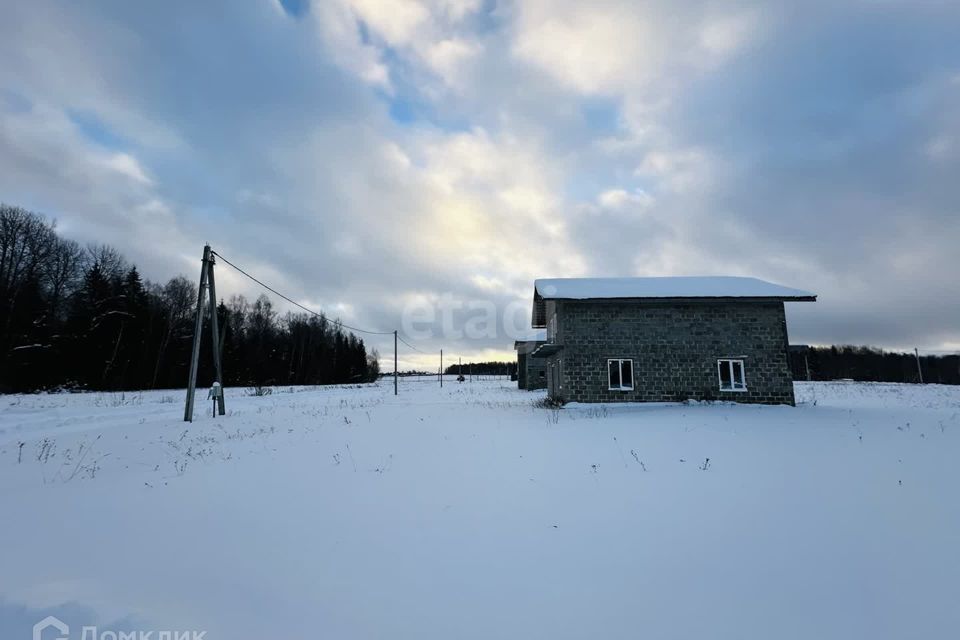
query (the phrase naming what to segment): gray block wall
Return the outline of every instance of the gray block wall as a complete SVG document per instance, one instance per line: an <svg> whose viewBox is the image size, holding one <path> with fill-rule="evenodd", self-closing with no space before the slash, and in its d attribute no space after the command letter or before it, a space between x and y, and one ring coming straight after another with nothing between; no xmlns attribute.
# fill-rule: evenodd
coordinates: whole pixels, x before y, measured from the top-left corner
<svg viewBox="0 0 960 640"><path fill-rule="evenodd" d="M527 363L528 355L522 351L518 351L517 358L517 373L518 389L527 389Z"/></svg>
<svg viewBox="0 0 960 640"><path fill-rule="evenodd" d="M530 354L544 343L540 341L526 341L516 343L518 358L518 388L530 390L544 389L547 385L546 380L546 363L543 357L534 357Z"/></svg>
<svg viewBox="0 0 960 640"><path fill-rule="evenodd" d="M788 340L783 302L692 302L674 303L607 301L556 301L557 331L555 342L564 349L546 360L551 376L556 376L559 388L551 390L551 394L564 400L584 402L715 400L768 404L795 404L787 350ZM720 391L716 361L723 358L743 358L747 392ZM608 390L607 363L608 358L632 358L634 371L634 389L628 391Z"/></svg>
<svg viewBox="0 0 960 640"><path fill-rule="evenodd" d="M532 390L545 389L547 385L546 376L546 362L544 358L534 357L526 353L518 352L518 387L521 389Z"/></svg>
<svg viewBox="0 0 960 640"><path fill-rule="evenodd" d="M544 358L532 357L528 356L526 363L526 384L524 388L528 390L532 390L545 389L547 385L546 376L546 362Z"/></svg>

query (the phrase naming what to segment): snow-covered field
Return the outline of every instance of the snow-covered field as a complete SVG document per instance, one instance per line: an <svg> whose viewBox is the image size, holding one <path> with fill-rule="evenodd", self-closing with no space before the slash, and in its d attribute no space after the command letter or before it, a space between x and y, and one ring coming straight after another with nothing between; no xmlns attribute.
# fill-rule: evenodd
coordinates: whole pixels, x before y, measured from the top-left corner
<svg viewBox="0 0 960 640"><path fill-rule="evenodd" d="M538 394L518 391L507 381L435 384L402 380L398 398L389 383L359 388L280 389L263 398L228 389L228 416L213 419L201 401L193 425L182 424L182 391L0 397L0 639L29 638L32 624L51 613L70 623L75 639L84 625L116 630L206 630L206 640L288 638L798 638L949 638L960 634L960 388L856 383L798 383L798 408L715 405L572 406L559 411L534 407Z"/></svg>

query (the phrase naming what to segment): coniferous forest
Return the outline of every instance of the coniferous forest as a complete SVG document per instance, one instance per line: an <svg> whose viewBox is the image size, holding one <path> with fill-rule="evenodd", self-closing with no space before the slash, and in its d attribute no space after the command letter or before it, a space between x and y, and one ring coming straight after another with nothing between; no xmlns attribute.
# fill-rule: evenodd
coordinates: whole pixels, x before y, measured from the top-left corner
<svg viewBox="0 0 960 640"><path fill-rule="evenodd" d="M794 380L800 381L809 379L814 381L846 379L860 381L894 382L919 383L921 370L924 383L960 384L960 355L920 355L918 368L917 358L914 353L891 352L865 346L831 346L827 347L791 348L790 359Z"/></svg>
<svg viewBox="0 0 960 640"><path fill-rule="evenodd" d="M509 362L492 361L488 362L483 362L455 363L445 367L444 373L448 375L495 375L508 376L516 373L517 366L517 362Z"/></svg>
<svg viewBox="0 0 960 640"><path fill-rule="evenodd" d="M185 387L194 330L198 283L180 275L163 284L146 281L118 250L106 245L84 246L58 235L54 224L46 218L21 208L0 204L0 392L31 391L43 389L124 390ZM367 353L363 341L323 316L276 312L269 298L262 295L253 302L237 295L218 305L225 385L318 384L375 381L379 372L376 353ZM198 385L205 386L213 382L210 323L204 322Z"/></svg>

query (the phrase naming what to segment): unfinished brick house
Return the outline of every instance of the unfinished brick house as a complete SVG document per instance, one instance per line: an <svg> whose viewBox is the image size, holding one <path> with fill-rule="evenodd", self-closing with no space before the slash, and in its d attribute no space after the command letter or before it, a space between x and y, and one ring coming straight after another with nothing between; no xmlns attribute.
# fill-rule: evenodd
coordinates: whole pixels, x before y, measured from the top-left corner
<svg viewBox="0 0 960 640"><path fill-rule="evenodd" d="M538 279L535 283L532 327L547 329L546 342L530 354L545 360L548 395L554 400L584 402L669 402L690 399L791 405L795 403L788 353L788 341L784 302L815 301L816 295L748 277L671 277L645 278Z"/></svg>
<svg viewBox="0 0 960 640"><path fill-rule="evenodd" d="M514 348L517 352L518 364L517 371L518 385L519 389L534 390L546 388L546 367L544 359L531 354L546 342L546 332L540 329L523 339L515 341Z"/></svg>

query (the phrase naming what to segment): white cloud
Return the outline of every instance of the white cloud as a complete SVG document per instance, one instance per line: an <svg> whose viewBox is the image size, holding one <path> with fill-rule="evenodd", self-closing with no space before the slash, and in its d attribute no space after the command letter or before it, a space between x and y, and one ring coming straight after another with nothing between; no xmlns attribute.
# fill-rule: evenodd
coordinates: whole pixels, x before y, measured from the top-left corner
<svg viewBox="0 0 960 640"><path fill-rule="evenodd" d="M365 82L371 85L388 91L392 90L389 69L381 59L382 53L376 46L363 42L355 16L350 7L341 2L332 2L314 3L314 16L325 47L324 53L346 70L355 74Z"/></svg>
<svg viewBox="0 0 960 640"><path fill-rule="evenodd" d="M482 8L483 4L483 0L431 0L431 4L450 20L454 22L460 21L469 15L476 12Z"/></svg>
<svg viewBox="0 0 960 640"><path fill-rule="evenodd" d="M473 39L458 35L458 24L481 6L473 0L435 0L431 2L419 2L415 0L333 0L321 4L317 13L320 33L327 46L327 51L344 68L362 78L365 82L388 90L392 88L389 65L385 62L387 48L408 54L408 62L412 62L439 77L447 86L458 85L458 72L465 62L476 56L482 46ZM368 35L366 42L360 34L362 28Z"/></svg>
<svg viewBox="0 0 960 640"><path fill-rule="evenodd" d="M705 22L699 29L698 38L699 44L709 59L711 64L715 64L720 60L738 50L754 36L758 33L761 25L760 16L757 11L745 11L721 16Z"/></svg>
<svg viewBox="0 0 960 640"><path fill-rule="evenodd" d="M657 186L676 192L683 192L695 189L701 189L709 185L713 177L712 166L709 157L705 151L698 149L669 149L665 150L651 150L644 155L640 164L634 172L636 176L655 178Z"/></svg>
<svg viewBox="0 0 960 640"><path fill-rule="evenodd" d="M610 209L619 210L629 205L639 206L640 208L651 206L655 200L650 195L641 189L635 189L633 192L619 188L607 190L599 194L597 201L600 206Z"/></svg>
<svg viewBox="0 0 960 640"><path fill-rule="evenodd" d="M30 110L19 112L0 109L0 189L6 201L34 208L56 218L61 232L82 242L115 244L151 277L163 279L174 275L185 265L192 265L197 258L182 255L188 244L183 233L182 219L157 191L157 186L133 155L125 153L108 153L83 137L64 112L48 105L34 104Z"/></svg>
<svg viewBox="0 0 960 640"><path fill-rule="evenodd" d="M543 71L565 86L583 93L620 93L645 78L659 61L661 53L653 24L640 13L626 6L600 6L580 3L552 3L533 1L521 3L514 38L513 51L516 56Z"/></svg>
<svg viewBox="0 0 960 640"><path fill-rule="evenodd" d="M562 85L579 93L614 95L640 94L655 86L660 89L668 88L687 67L715 66L748 42L760 31L761 22L757 10L733 10L718 12L707 3L697 2L680 5L673 3L614 1L591 3L562 0L525 0L517 4L517 18L513 27L513 54L551 77Z"/></svg>
<svg viewBox="0 0 960 640"><path fill-rule="evenodd" d="M480 47L477 43L459 38L449 38L432 44L425 50L424 55L427 65L449 85L456 87L459 83L458 73L464 63L473 58L479 53Z"/></svg>
<svg viewBox="0 0 960 640"><path fill-rule="evenodd" d="M481 130L433 140L427 147L422 176L425 183L433 186L436 192L428 198L436 203L431 224L442 231L436 234L437 251L466 257L476 264L485 264L503 273L511 273L513 278L529 278L558 258L554 252L562 246L567 246L566 259L573 268L578 261L566 229L557 194L560 173L538 148L510 139L498 139ZM550 240L549 245L531 240L537 237Z"/></svg>
<svg viewBox="0 0 960 640"><path fill-rule="evenodd" d="M504 283L499 278L486 276L481 274L476 274L471 277L471 280L479 289L488 291L497 292L502 291L505 287Z"/></svg>
<svg viewBox="0 0 960 640"><path fill-rule="evenodd" d="M117 133L125 136L135 134L141 145L166 151L182 150L186 144L176 127L158 117L145 114L139 107L140 96L126 95L112 79L126 77L127 69L144 58L137 36L112 21L81 10L79 6L55 4L45 0L27 3L9 3L4 6L4 19L0 21L0 76L0 86L60 107L93 114L110 123ZM95 47L84 34L95 33Z"/></svg>
<svg viewBox="0 0 960 640"><path fill-rule="evenodd" d="M127 153L114 153L105 156L102 161L105 166L114 171L129 178L146 185L152 185L153 181L149 178L137 159L133 156Z"/></svg>
<svg viewBox="0 0 960 640"><path fill-rule="evenodd" d="M350 8L359 19L363 21L370 30L375 33L391 46L401 46L410 44L428 24L430 20L430 11L422 4L414 0L345 0Z"/></svg>

